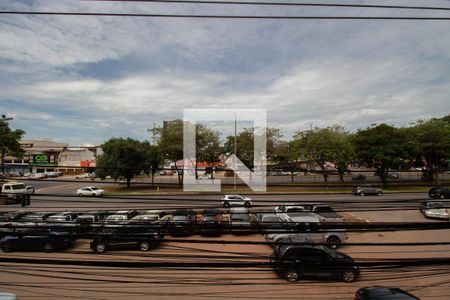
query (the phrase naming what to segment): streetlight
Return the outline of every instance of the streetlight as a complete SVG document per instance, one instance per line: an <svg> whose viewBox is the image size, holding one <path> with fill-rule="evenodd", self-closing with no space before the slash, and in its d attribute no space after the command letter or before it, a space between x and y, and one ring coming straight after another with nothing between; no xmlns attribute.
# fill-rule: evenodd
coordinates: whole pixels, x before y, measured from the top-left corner
<svg viewBox="0 0 450 300"><path fill-rule="evenodd" d="M5 148L2 144L1 155L1 170L2 176L3 176L5 172L4 169L4 164L5 152ZM14 119L11 117L6 117L8 116L4 115L5 114L1 115L0 122L8 124L8 121L10 121Z"/></svg>

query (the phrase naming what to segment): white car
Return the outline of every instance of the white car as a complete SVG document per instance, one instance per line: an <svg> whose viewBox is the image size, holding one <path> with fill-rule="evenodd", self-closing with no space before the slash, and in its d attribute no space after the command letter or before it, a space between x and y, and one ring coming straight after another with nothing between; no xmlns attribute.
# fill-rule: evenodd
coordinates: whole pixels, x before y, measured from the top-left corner
<svg viewBox="0 0 450 300"><path fill-rule="evenodd" d="M223 207L240 206L251 207L252 205L252 199L248 197L237 195L225 195L222 199L222 205Z"/></svg>
<svg viewBox="0 0 450 300"><path fill-rule="evenodd" d="M97 187L92 186L90 187L83 187L77 190L77 196L103 196L104 194L104 190L100 189Z"/></svg>
<svg viewBox="0 0 450 300"><path fill-rule="evenodd" d="M81 173L83 174L79 174L75 176L76 179L91 178L92 176L92 174L88 173Z"/></svg>
<svg viewBox="0 0 450 300"><path fill-rule="evenodd" d="M34 173L30 174L29 178L32 179L42 179L46 177L45 173L39 172L38 173Z"/></svg>

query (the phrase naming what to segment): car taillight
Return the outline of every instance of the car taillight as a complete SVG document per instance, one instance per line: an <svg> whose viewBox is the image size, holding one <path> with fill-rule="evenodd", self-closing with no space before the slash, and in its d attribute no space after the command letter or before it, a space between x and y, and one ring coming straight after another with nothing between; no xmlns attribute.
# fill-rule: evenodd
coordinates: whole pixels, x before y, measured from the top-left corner
<svg viewBox="0 0 450 300"><path fill-rule="evenodd" d="M355 300L361 300L362 299L361 296L361 292L359 289L355 294Z"/></svg>

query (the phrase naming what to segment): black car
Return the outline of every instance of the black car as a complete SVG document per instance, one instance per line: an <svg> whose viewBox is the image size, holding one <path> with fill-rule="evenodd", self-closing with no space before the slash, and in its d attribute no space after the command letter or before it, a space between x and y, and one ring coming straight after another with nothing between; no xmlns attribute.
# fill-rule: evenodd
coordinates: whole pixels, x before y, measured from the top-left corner
<svg viewBox="0 0 450 300"><path fill-rule="evenodd" d="M198 228L201 235L220 235L224 226L224 223L222 219L222 214L217 210L204 210L200 219L198 223Z"/></svg>
<svg viewBox="0 0 450 300"><path fill-rule="evenodd" d="M108 216L113 213L106 211L89 211L82 214L77 217L75 221L76 225L75 231L80 234L85 234L94 233L98 231L102 227L105 220Z"/></svg>
<svg viewBox="0 0 450 300"><path fill-rule="evenodd" d="M179 236L188 235L193 233L195 229L195 222L196 216L195 212L191 209L179 209L181 210L176 210L170 219L167 223L167 229L169 234L173 236Z"/></svg>
<svg viewBox="0 0 450 300"><path fill-rule="evenodd" d="M376 286L374 287L368 287L360 288L355 294L355 300L418 300L420 299L407 292L399 288L391 287L380 287Z"/></svg>
<svg viewBox="0 0 450 300"><path fill-rule="evenodd" d="M109 250L128 249L138 248L142 251L147 251L157 244L161 241L161 236L155 231L151 229L142 227L134 228L126 225L119 228L115 228L114 230L107 230L98 233L90 243L91 249L96 253L104 253Z"/></svg>
<svg viewBox="0 0 450 300"><path fill-rule="evenodd" d="M434 187L429 190L428 194L430 198L439 199L446 198L450 198L450 190L449 188L441 187Z"/></svg>
<svg viewBox="0 0 450 300"><path fill-rule="evenodd" d="M58 214L55 212L30 212L19 219L20 222L37 222L35 223L41 222L45 222L48 217L54 214Z"/></svg>
<svg viewBox="0 0 450 300"><path fill-rule="evenodd" d="M317 245L276 245L273 254L271 257L271 262L276 272L290 282L294 282L303 277L334 278L339 278L346 282L353 282L359 277L360 271L352 258L345 254L335 251L323 246Z"/></svg>
<svg viewBox="0 0 450 300"><path fill-rule="evenodd" d="M32 251L43 250L46 252L51 252L54 250L59 249L59 250L68 248L75 240L74 236L68 233L64 232L56 232L51 230L45 229L38 229L36 230L29 230L13 236L6 236L0 240L0 246L4 252L19 251Z"/></svg>

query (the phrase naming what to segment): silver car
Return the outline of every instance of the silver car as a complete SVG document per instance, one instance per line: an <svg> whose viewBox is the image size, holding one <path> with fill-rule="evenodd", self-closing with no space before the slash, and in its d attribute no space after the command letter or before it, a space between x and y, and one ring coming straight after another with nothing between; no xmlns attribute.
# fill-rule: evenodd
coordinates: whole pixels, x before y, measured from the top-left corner
<svg viewBox="0 0 450 300"><path fill-rule="evenodd" d="M346 234L343 230L327 231L328 232L322 231L318 228L320 220L318 216L313 213L299 213L296 215L279 214L279 219L283 221L287 228L292 227L291 229L286 229L287 233L273 233L265 234L265 239L269 242L276 244L282 242L303 242L323 244L332 249L337 249L342 242L348 238ZM288 232L291 231L295 231L295 227L299 226L304 227L306 232L302 233L296 232ZM292 223L292 226L288 225Z"/></svg>
<svg viewBox="0 0 450 300"><path fill-rule="evenodd" d="M223 207L240 206L251 207L252 205L252 199L248 197L237 195L225 195L222 199L222 205Z"/></svg>
<svg viewBox="0 0 450 300"><path fill-rule="evenodd" d="M443 204L442 202L428 201L423 201L420 206L420 211L424 216L428 218L449 219L449 215L448 210Z"/></svg>

